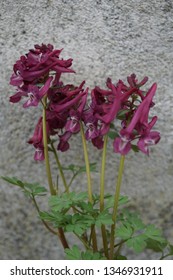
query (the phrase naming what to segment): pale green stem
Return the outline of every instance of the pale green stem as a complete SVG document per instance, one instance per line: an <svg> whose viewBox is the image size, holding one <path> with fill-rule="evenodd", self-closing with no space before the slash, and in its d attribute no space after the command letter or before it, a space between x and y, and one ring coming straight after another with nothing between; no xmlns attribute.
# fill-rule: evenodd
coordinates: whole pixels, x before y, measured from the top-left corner
<svg viewBox="0 0 173 280"><path fill-rule="evenodd" d="M114 203L112 217L113 223L111 227L110 244L110 259L113 259L114 249L115 234L116 222L118 206L120 191L122 179L123 172L124 168L124 164L125 156L121 156L119 168L117 181L115 193Z"/></svg>
<svg viewBox="0 0 173 280"><path fill-rule="evenodd" d="M105 182L105 174L106 158L107 144L108 140L108 136L107 134L104 138L104 143L102 155L101 173L100 186L100 211L101 213L104 209L104 200ZM101 228L103 242L104 252L106 257L108 258L108 248L107 237L105 225L102 225Z"/></svg>
<svg viewBox="0 0 173 280"><path fill-rule="evenodd" d="M82 140L84 155L86 170L88 186L88 195L89 201L92 205L93 204L92 189L91 179L90 168L89 159L88 154L86 141L84 131L82 122L80 122L80 128ZM97 245L97 241L95 229L95 228L93 224L91 227L91 234L93 246L94 251L96 251L98 250Z"/></svg>
<svg viewBox="0 0 173 280"><path fill-rule="evenodd" d="M49 187L51 195L56 195L56 191L54 188L52 180L50 165L49 159L48 148L47 134L46 119L46 112L47 100L47 96L44 96L42 100L43 106L43 116L42 120L43 130L43 136L44 154L46 167L46 171L48 180ZM64 232L62 228L58 228L58 235L64 248L69 248L67 241L65 237Z"/></svg>
<svg viewBox="0 0 173 280"><path fill-rule="evenodd" d="M69 188L66 181L62 167L60 161L58 157L58 155L54 146L52 142L51 145L55 158L57 164L61 177L62 180L65 188L65 190L68 194L69 192Z"/></svg>
<svg viewBox="0 0 173 280"><path fill-rule="evenodd" d="M106 135L104 138L104 143L102 155L101 173L100 188L100 211L103 211L104 209L104 197L105 181L105 174L106 158L107 144L108 140L108 136Z"/></svg>
<svg viewBox="0 0 173 280"><path fill-rule="evenodd" d="M48 149L47 133L46 122L46 105L47 99L45 95L43 98L43 116L42 120L43 126L43 137L44 149L44 153L46 168L47 177L50 191L51 195L55 195L56 193L56 192L53 185L51 173L49 158Z"/></svg>
<svg viewBox="0 0 173 280"><path fill-rule="evenodd" d="M88 185L88 193L89 201L92 205L93 204L92 189L91 179L90 168L88 154L86 141L83 127L82 123L80 123L80 128L81 132L82 140L84 155L86 170L87 179Z"/></svg>

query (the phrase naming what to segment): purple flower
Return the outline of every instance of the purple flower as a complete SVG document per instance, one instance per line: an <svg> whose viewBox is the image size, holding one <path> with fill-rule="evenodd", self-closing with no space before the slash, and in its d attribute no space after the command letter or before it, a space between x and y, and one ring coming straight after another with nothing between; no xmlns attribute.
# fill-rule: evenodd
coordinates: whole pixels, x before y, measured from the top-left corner
<svg viewBox="0 0 173 280"><path fill-rule="evenodd" d="M153 127L157 120L157 119L156 115L151 121L145 128L141 133L141 136L137 144L138 148L144 153L148 155L149 155L149 146L150 146L154 145L158 143L160 139L160 133L157 131L151 131L152 127Z"/></svg>
<svg viewBox="0 0 173 280"><path fill-rule="evenodd" d="M57 150L61 150L59 151L64 152L68 150L69 149L69 145L68 141L70 138L72 134L70 131L66 131L64 134L59 136L60 140L59 144L58 145Z"/></svg>
<svg viewBox="0 0 173 280"><path fill-rule="evenodd" d="M117 114L121 107L121 101L122 97L121 86L118 85L116 88L111 82L111 86L112 92L111 94L107 96L107 99L104 105L103 106L103 111L105 111L105 114L102 116L96 113L96 117L103 122L107 124L109 124L115 119Z"/></svg>
<svg viewBox="0 0 173 280"><path fill-rule="evenodd" d="M42 117L40 117L38 122L35 128L34 133L32 137L32 138L29 139L28 143L33 145L35 148L34 160L39 161L45 160L44 159L44 153L43 138L43 134L42 121Z"/></svg>
<svg viewBox="0 0 173 280"><path fill-rule="evenodd" d="M82 118L87 129L85 133L85 136L87 140L94 139L94 138L99 136L98 126L97 128L98 121L94 115L94 113L92 109L91 108L87 110L83 113L83 114Z"/></svg>
<svg viewBox="0 0 173 280"><path fill-rule="evenodd" d="M82 119L83 111L85 107L86 102L87 98L88 90L87 88L83 93L83 89L82 92L82 94L78 93L78 98L74 97L75 98L71 100L75 100L77 102L70 102L70 100L66 99L64 100L68 100L67 104L63 103L62 113L66 112L67 113L68 111L68 118L66 124L64 128L65 130L64 134L59 136L60 137L60 141L58 145L57 149L62 151L63 152L69 149L70 145L69 145L68 141L72 135L78 133L80 130L80 122ZM81 85L79 88L81 92ZM72 97L70 93L70 98Z"/></svg>
<svg viewBox="0 0 173 280"><path fill-rule="evenodd" d="M21 87L24 85L32 84L35 85L40 82L45 82L50 73L50 71L54 71L56 74L56 78L62 74L63 73L69 72L70 73L74 73L74 70L70 69L70 67L72 64L72 59L62 60L64 59L59 59L59 56L62 50L53 50L53 46L49 44L47 45L42 44L41 46L37 45L35 45L35 49L30 50L25 56L21 56L19 60L15 62L13 69L14 73L12 75L10 80L10 84L14 86Z"/></svg>
<svg viewBox="0 0 173 280"><path fill-rule="evenodd" d="M92 142L95 147L97 147L97 149L102 149L103 147L104 142L103 141L103 137L99 136L94 138L93 137Z"/></svg>
<svg viewBox="0 0 173 280"><path fill-rule="evenodd" d="M67 122L65 126L65 130L68 131L72 132L73 133L78 133L80 130L80 122L79 124L80 117L75 110L71 110L70 114L70 118L71 119L67 120Z"/></svg>
<svg viewBox="0 0 173 280"><path fill-rule="evenodd" d="M26 108L32 106L37 106L40 101L43 97L48 91L52 81L53 77L49 77L43 86L40 89L38 86L30 84L28 86L24 86L21 88L19 90L16 94L10 97L10 102L15 103L20 101L22 97L27 97L27 101L23 104L23 107Z"/></svg>
<svg viewBox="0 0 173 280"><path fill-rule="evenodd" d="M42 144L43 146L43 140L42 142L43 136L43 132L42 121L42 117L40 117L34 131L34 133L32 137L32 138L29 139L28 143L31 144L35 145Z"/></svg>
<svg viewBox="0 0 173 280"><path fill-rule="evenodd" d="M84 122L87 128L86 133L86 138L87 140L92 139L92 143L98 148L101 149L102 146L103 148L103 136L108 133L110 128L110 124L115 120L118 113L122 108L123 104L124 92L122 91L122 87L121 83L117 84L117 86L113 85L113 84L110 78L107 79L107 84L108 90L104 90L97 87L94 88L91 93L92 100L88 111L84 112L83 117Z"/></svg>
<svg viewBox="0 0 173 280"><path fill-rule="evenodd" d="M28 87L28 91L27 96L28 94L28 99L23 105L24 108L31 106L37 106L40 101L47 92L50 86L51 82L53 78L54 77L49 77L45 84L45 85L40 88L36 87L38 86L33 85L29 85Z"/></svg>
<svg viewBox="0 0 173 280"><path fill-rule="evenodd" d="M148 155L149 155L149 146L154 145L158 143L160 139L160 133L156 131L150 131L150 132L143 135L139 140L137 144L138 148L144 153Z"/></svg>
<svg viewBox="0 0 173 280"><path fill-rule="evenodd" d="M142 81L140 82L138 82L137 78L136 80L136 76L134 73L132 74L131 75L127 77L127 80L131 88L136 88L134 87L138 88L142 86L148 81L148 77L144 77Z"/></svg>
<svg viewBox="0 0 173 280"><path fill-rule="evenodd" d="M123 133L123 131L121 131L120 137L118 137L115 139L113 144L115 153L120 153L122 155L126 155L131 149L131 141L135 138L134 134L133 136L132 134L130 139L127 139L126 134L124 138Z"/></svg>
<svg viewBox="0 0 173 280"><path fill-rule="evenodd" d="M141 151L147 153L148 155L148 150L147 146L152 143L152 144L156 144L159 140L161 135L157 132L150 132L151 129L154 125L158 117L154 117L150 123L148 123L149 111L151 107L152 103L152 100L155 94L157 88L157 84L153 84L139 106L138 107L134 113L134 114L127 127L121 129L120 133L120 137L116 138L114 141L114 150L116 153L120 153L123 155L125 155L130 151L131 147L131 142L135 139L139 139L138 143L138 147Z"/></svg>
<svg viewBox="0 0 173 280"><path fill-rule="evenodd" d="M41 145L34 145L36 149L35 148L34 160L39 161L43 161L44 159L44 147Z"/></svg>
<svg viewBox="0 0 173 280"><path fill-rule="evenodd" d="M11 77L10 84L18 87L17 93L10 97L10 102L16 103L20 101L23 96L28 96L28 101L24 105L24 107L37 106L40 100L48 89L50 85L50 80L54 79L48 76L50 71L53 70L56 72L55 78L53 84L54 85L56 81L60 78L61 73L66 72L75 72L69 68L72 63L72 59L66 60L59 60L58 56L60 53L59 49L51 52L51 46L47 47L43 44L42 47L37 46L36 51L32 50L25 56L21 56L20 60L18 60L14 66L14 72ZM37 84L39 83L43 83L43 87L40 89Z"/></svg>
<svg viewBox="0 0 173 280"><path fill-rule="evenodd" d="M50 109L58 113L63 112L68 110L69 111L74 105L74 107L79 105L80 101L82 98L82 97L86 95L86 94L81 87L80 85L79 87L74 89L75 90L67 90L64 94L62 91L61 100L58 101L60 102L52 102L50 105Z"/></svg>

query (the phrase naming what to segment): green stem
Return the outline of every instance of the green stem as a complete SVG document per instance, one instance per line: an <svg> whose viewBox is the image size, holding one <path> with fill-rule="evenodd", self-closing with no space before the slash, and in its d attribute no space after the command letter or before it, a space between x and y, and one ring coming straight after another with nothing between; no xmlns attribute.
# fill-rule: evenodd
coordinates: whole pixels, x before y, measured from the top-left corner
<svg viewBox="0 0 173 280"><path fill-rule="evenodd" d="M78 234L74 233L84 246L86 250L87 249L91 250L91 249L89 245L84 239L85 238L80 237Z"/></svg>
<svg viewBox="0 0 173 280"><path fill-rule="evenodd" d="M52 180L50 165L49 159L48 148L47 134L46 119L46 112L47 100L47 96L45 95L42 100L43 106L43 115L42 119L43 131L43 136L44 154L46 167L46 171L48 180L49 187L51 195L56 195L56 191L54 188ZM64 249L67 248L69 248L67 241L65 237L64 232L62 228L58 228L58 235L62 244Z"/></svg>
<svg viewBox="0 0 173 280"><path fill-rule="evenodd" d="M51 144L52 150L54 154L57 165L61 176L61 178L63 182L65 189L66 192L69 193L69 188L66 181L62 167L58 157L58 155L54 146L52 142Z"/></svg>
<svg viewBox="0 0 173 280"><path fill-rule="evenodd" d="M110 259L113 259L114 250L115 230L116 226L116 222L118 206L120 191L122 179L123 172L124 168L124 164L125 156L121 156L119 168L118 177L116 187L114 202L114 204L112 216L113 223L111 227L110 244Z"/></svg>
<svg viewBox="0 0 173 280"><path fill-rule="evenodd" d="M173 255L169 253L168 254L161 256L160 260L162 260L169 256Z"/></svg>
<svg viewBox="0 0 173 280"><path fill-rule="evenodd" d="M70 180L70 182L68 183L68 187L69 189L71 185L75 178L78 174L79 173L75 173Z"/></svg>
<svg viewBox="0 0 173 280"><path fill-rule="evenodd" d="M80 123L80 128L82 139L83 149L84 153L84 157L85 161L86 171L88 186L88 193L89 201L92 205L93 204L92 189L91 179L90 168L88 154L86 141L84 133L84 131L82 123Z"/></svg>
<svg viewBox="0 0 173 280"><path fill-rule="evenodd" d="M100 211L103 211L104 209L104 197L105 181L105 174L106 158L107 144L108 140L108 136L106 135L104 139L104 143L102 155L101 173L100 188Z"/></svg>
<svg viewBox="0 0 173 280"><path fill-rule="evenodd" d="M46 167L46 171L48 180L49 187L51 195L56 195L56 192L53 185L51 173L49 158L48 149L47 133L46 122L46 108L47 98L45 95L43 98L43 116L42 120L43 126L43 136L44 150L44 154Z"/></svg>
<svg viewBox="0 0 173 280"><path fill-rule="evenodd" d="M42 219L41 220L42 222L47 229L52 233L56 235L59 233L53 229ZM39 215L40 211L40 210L36 201L35 197L32 195L32 197L31 197L35 207Z"/></svg>
<svg viewBox="0 0 173 280"><path fill-rule="evenodd" d="M89 201L92 205L93 204L92 189L91 179L90 168L89 159L88 154L86 141L84 131L82 122L80 122L80 128L82 140L84 155L86 170L88 186L88 195ZM97 245L97 241L95 229L94 225L92 225L91 228L91 235L93 246L93 250L96 252L98 249Z"/></svg>
<svg viewBox="0 0 173 280"><path fill-rule="evenodd" d="M106 158L107 144L108 140L108 136L107 134L104 138L104 143L102 155L101 173L100 188L100 211L101 213L104 209L104 200L105 182L105 174ZM102 225L101 228L103 244L104 252L106 257L108 258L108 245L107 238L106 229L105 225Z"/></svg>

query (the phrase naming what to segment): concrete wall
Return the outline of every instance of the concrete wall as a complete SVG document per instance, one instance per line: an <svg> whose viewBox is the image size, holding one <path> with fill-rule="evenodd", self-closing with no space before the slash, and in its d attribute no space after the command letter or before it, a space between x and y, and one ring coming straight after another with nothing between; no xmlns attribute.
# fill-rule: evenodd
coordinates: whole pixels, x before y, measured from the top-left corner
<svg viewBox="0 0 173 280"><path fill-rule="evenodd" d="M25 180L45 182L45 173L44 164L35 163L33 159L33 149L25 143L31 135L39 114L35 109L24 110L19 104L15 105L9 104L8 99L15 91L9 84L13 64L20 55L27 52L34 44L51 43L57 48L64 48L63 54L64 58L72 57L74 61L73 66L78 75L70 75L69 80L78 84L85 78L89 87L97 85L104 86L107 76L111 77L115 82L119 79L126 79L127 75L135 72L141 80L146 74L150 78L149 85L154 82L158 82L158 90L155 99L156 106L152 114L157 114L159 118L157 128L161 133L162 138L158 145L153 148L149 157L139 154L131 153L127 156L125 174L123 181L122 192L129 195L132 202L130 206L141 211L145 221L152 222L161 227L168 238L173 241L173 116L173 2L169 0L139 0L119 1L97 0L73 0L69 1L55 0L37 0L32 1L18 0L0 0L1 7L0 16L0 62L1 66L0 101L0 175L15 175ZM63 252L55 237L51 237L42 226L35 215L35 210L28 200L16 188L0 181L0 259L63 259ZM107 184L110 192L114 187L114 182L119 156L112 154L112 147L110 144L108 156ZM61 156L63 162L83 163L83 155L79 150L81 146L80 140L72 139L73 149ZM91 148L92 160L99 160L100 152ZM156 258L148 252L136 257L131 254L131 258ZM83 187L86 182L86 177L78 179L77 188ZM95 187L99 174L95 174L93 178Z"/></svg>

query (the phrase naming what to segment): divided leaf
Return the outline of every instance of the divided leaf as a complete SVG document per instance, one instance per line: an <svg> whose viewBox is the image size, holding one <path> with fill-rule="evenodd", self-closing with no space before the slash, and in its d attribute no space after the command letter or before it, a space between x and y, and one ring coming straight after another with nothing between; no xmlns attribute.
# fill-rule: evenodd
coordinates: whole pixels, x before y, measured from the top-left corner
<svg viewBox="0 0 173 280"><path fill-rule="evenodd" d="M113 208L114 204L114 199L115 201L114 195L108 195L106 196L105 197L105 209L108 209ZM127 196L120 196L119 199L118 205L121 206L119 205L123 205L127 203L128 203L129 200Z"/></svg>
<svg viewBox="0 0 173 280"><path fill-rule="evenodd" d="M25 194L31 196L29 195L36 196L45 195L45 194L47 191L47 189L39 184L40 183L30 183L24 182L15 177L8 177L8 176L6 177L2 176L1 178L11 184L18 186L18 187L22 188L22 189Z"/></svg>
<svg viewBox="0 0 173 280"><path fill-rule="evenodd" d="M24 188L24 183L22 181L15 177L1 176L0 178L1 178L11 184L18 186L22 188Z"/></svg>
<svg viewBox="0 0 173 280"><path fill-rule="evenodd" d="M105 210L101 212L97 217L95 221L95 225L98 227L101 227L103 225L109 225L113 224L112 215L113 214L111 214L106 210Z"/></svg>
<svg viewBox="0 0 173 280"><path fill-rule="evenodd" d="M141 235L135 236L129 239L128 239L126 243L129 248L133 248L135 252L139 253L143 251L146 246L146 236L142 234Z"/></svg>
<svg viewBox="0 0 173 280"><path fill-rule="evenodd" d="M64 193L59 196L51 196L49 200L49 204L52 210L55 211L67 211L70 207L74 206L78 206L77 205L84 202L88 197L88 196L87 192L83 192L79 193L72 192L70 193Z"/></svg>
<svg viewBox="0 0 173 280"><path fill-rule="evenodd" d="M164 243L166 241L165 238L163 238L162 234L159 228L158 230L154 225L148 225L146 228L145 232L145 236L156 241L158 241L162 243L162 242Z"/></svg>
<svg viewBox="0 0 173 280"><path fill-rule="evenodd" d="M66 255L69 260L80 260L81 258L81 250L75 245L73 245L71 249L67 249L69 248L65 249L65 251Z"/></svg>
<svg viewBox="0 0 173 280"><path fill-rule="evenodd" d="M167 246L167 242L160 242L156 240L154 240L150 238L149 237L146 241L147 245L146 247L149 249L151 249L155 252L163 252L164 248Z"/></svg>
<svg viewBox="0 0 173 280"><path fill-rule="evenodd" d="M126 224L127 225L122 225L116 229L116 236L119 237L124 240L128 239L132 236L133 232L133 231L130 225Z"/></svg>
<svg viewBox="0 0 173 280"><path fill-rule="evenodd" d="M72 260L105 260L105 257L101 256L102 255L98 252L95 253L89 250L87 250L84 252L79 249L76 245L73 245L71 249L65 249L65 254L66 252L67 259Z"/></svg>
<svg viewBox="0 0 173 280"><path fill-rule="evenodd" d="M71 218L71 221L68 222L70 223L66 225L65 230L68 232L73 232L80 236L93 224L94 224L94 218L88 215L81 215L77 213L78 214L74 214Z"/></svg>

